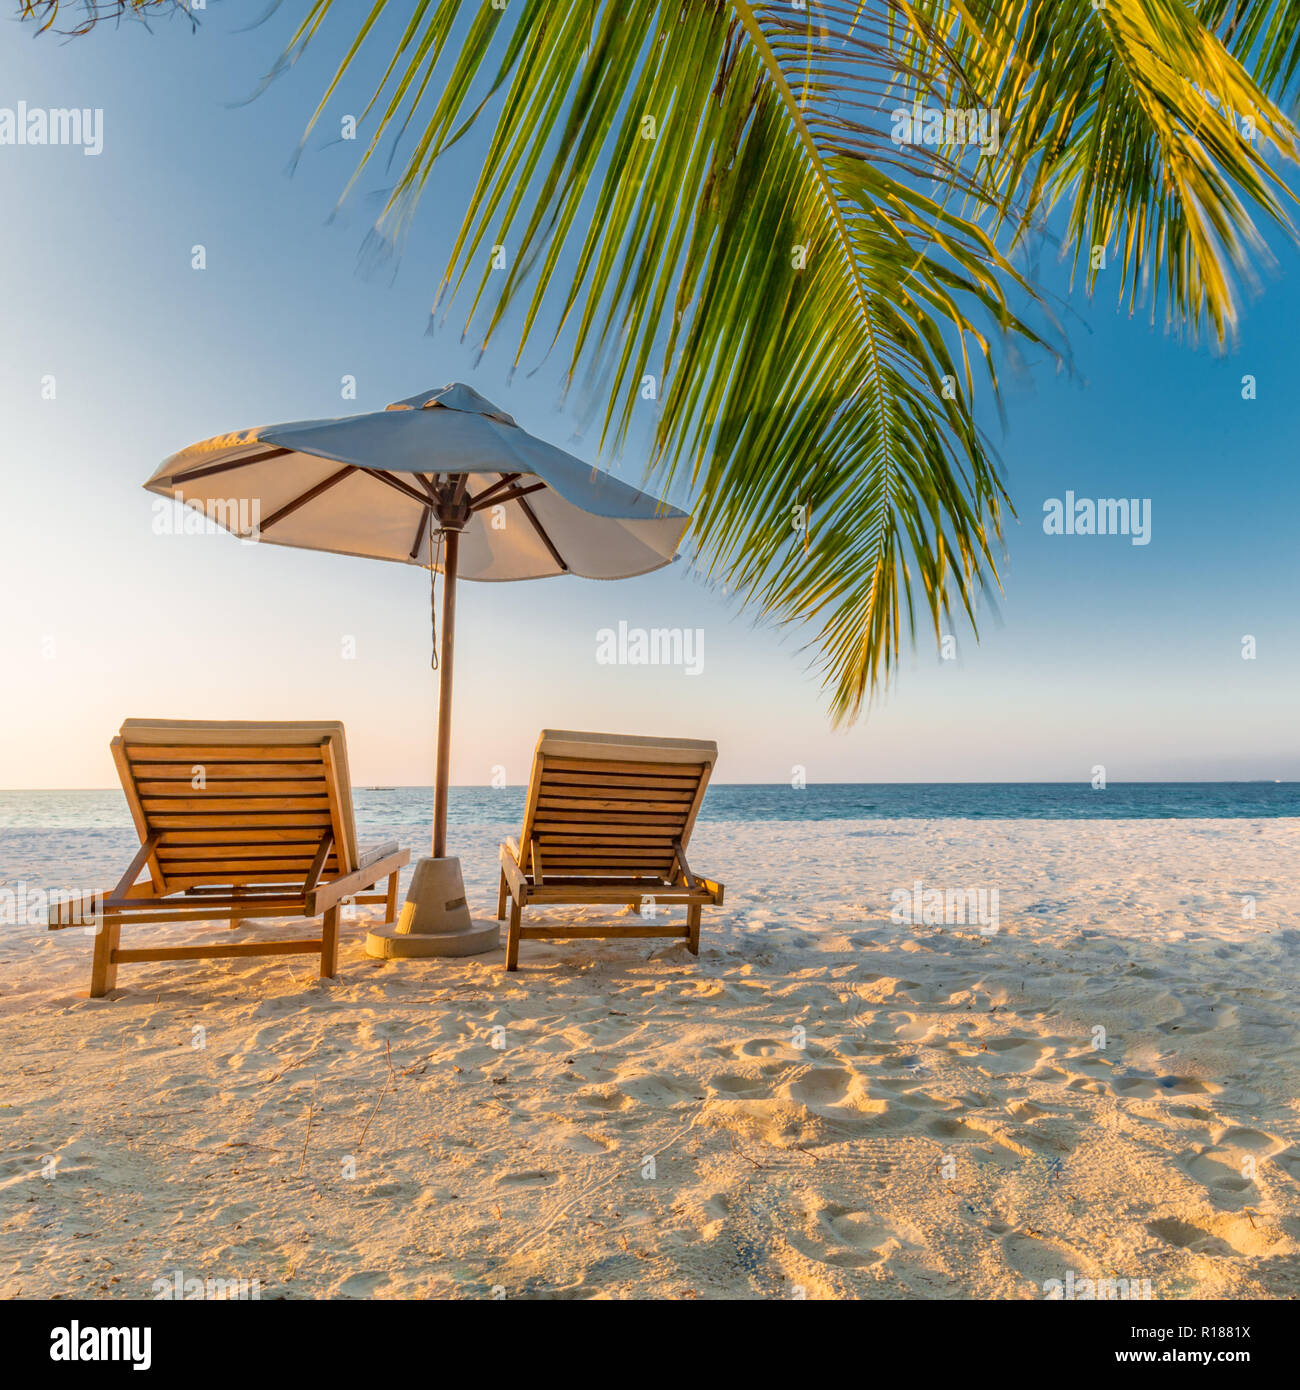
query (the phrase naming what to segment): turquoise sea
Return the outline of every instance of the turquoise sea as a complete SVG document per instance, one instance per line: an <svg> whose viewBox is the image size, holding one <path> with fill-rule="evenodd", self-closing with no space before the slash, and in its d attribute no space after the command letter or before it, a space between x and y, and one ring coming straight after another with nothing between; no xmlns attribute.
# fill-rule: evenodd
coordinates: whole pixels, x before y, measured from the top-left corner
<svg viewBox="0 0 1300 1390"><path fill-rule="evenodd" d="M788 785L716 784L708 790L701 819L726 822L931 819L1090 820L1100 819L1271 818L1300 816L1300 782L1116 783L1101 791L1083 783L813 784L799 791ZM0 791L0 830L110 830L130 828L130 820L121 791ZM399 828L428 823L433 797L432 787L364 788L355 788L356 813L360 835L391 835ZM453 787L450 795L449 824L461 826L496 825L520 821L525 788Z"/></svg>

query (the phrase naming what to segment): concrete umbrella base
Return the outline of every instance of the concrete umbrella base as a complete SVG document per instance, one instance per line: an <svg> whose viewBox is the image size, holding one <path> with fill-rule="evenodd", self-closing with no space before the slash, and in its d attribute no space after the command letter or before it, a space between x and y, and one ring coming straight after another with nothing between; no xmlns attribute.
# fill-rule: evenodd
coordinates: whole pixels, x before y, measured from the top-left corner
<svg viewBox="0 0 1300 1390"><path fill-rule="evenodd" d="M407 896L397 922L367 932L365 944L366 954L379 959L396 959L462 956L487 952L499 946L499 928L496 920L472 919L466 901L459 858L422 858L416 864Z"/></svg>

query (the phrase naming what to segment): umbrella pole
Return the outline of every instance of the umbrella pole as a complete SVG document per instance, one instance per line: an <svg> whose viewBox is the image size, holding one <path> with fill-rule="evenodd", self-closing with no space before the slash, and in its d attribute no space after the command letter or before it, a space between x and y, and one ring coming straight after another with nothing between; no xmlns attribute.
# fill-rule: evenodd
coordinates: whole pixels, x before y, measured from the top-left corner
<svg viewBox="0 0 1300 1390"><path fill-rule="evenodd" d="M464 480L460 480L453 491L438 504L438 518L443 537L442 561L443 587L439 660L439 701L432 856L416 861L398 922L379 926L366 933L366 953L378 960L477 954L494 949L500 940L497 921L472 918L467 904L460 860L446 855L451 729L455 604L460 534L472 512L464 497Z"/></svg>
<svg viewBox="0 0 1300 1390"><path fill-rule="evenodd" d="M444 536L443 577L439 670L440 674L434 817L432 853L435 860L445 857L448 802L455 607L460 531L455 529L447 529Z"/></svg>

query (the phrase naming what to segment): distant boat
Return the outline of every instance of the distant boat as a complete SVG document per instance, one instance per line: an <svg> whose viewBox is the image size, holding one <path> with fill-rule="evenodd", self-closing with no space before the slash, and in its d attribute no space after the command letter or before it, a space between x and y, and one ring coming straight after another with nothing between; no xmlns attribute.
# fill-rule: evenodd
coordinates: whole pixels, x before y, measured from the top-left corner
<svg viewBox="0 0 1300 1390"><path fill-rule="evenodd" d="M370 791L388 791L395 790L395 787L389 786L369 786L364 789Z"/></svg>

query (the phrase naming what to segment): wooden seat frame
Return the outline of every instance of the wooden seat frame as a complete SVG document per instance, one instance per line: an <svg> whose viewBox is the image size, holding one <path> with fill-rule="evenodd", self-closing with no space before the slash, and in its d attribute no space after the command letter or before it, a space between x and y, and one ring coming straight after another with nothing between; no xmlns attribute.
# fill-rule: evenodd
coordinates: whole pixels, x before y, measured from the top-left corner
<svg viewBox="0 0 1300 1390"><path fill-rule="evenodd" d="M722 906L724 885L695 875L687 862L686 847L710 778L715 751L710 744L644 739L615 740L606 735L544 733L535 753L520 841L506 840L501 847L497 920L509 917L506 969L516 971L521 939L648 937L684 939L692 953L698 955L703 906ZM686 923L523 925L522 912L527 905L607 904L640 907L647 898L659 905L686 906ZM655 757L655 743L703 750L690 761ZM584 739L602 740L593 757L567 756L563 741L580 748ZM560 748L558 753L547 752L548 741Z"/></svg>
<svg viewBox="0 0 1300 1390"><path fill-rule="evenodd" d="M340 903L385 903L387 923L395 920L398 876L411 857L394 842L360 852L351 843L351 815L344 816L345 798L350 798L341 726L315 743L275 743L273 735L230 743L131 743L128 723L110 746L141 843L115 888L97 893L70 895L50 905L49 929L88 925L96 929L89 996L101 997L116 987L117 967L126 963L318 953L321 978L337 973ZM253 918L322 918L319 937L138 948L119 945L123 926L228 918L232 929ZM204 766L204 785L193 787L192 770L197 763ZM367 893L387 876L387 892Z"/></svg>

